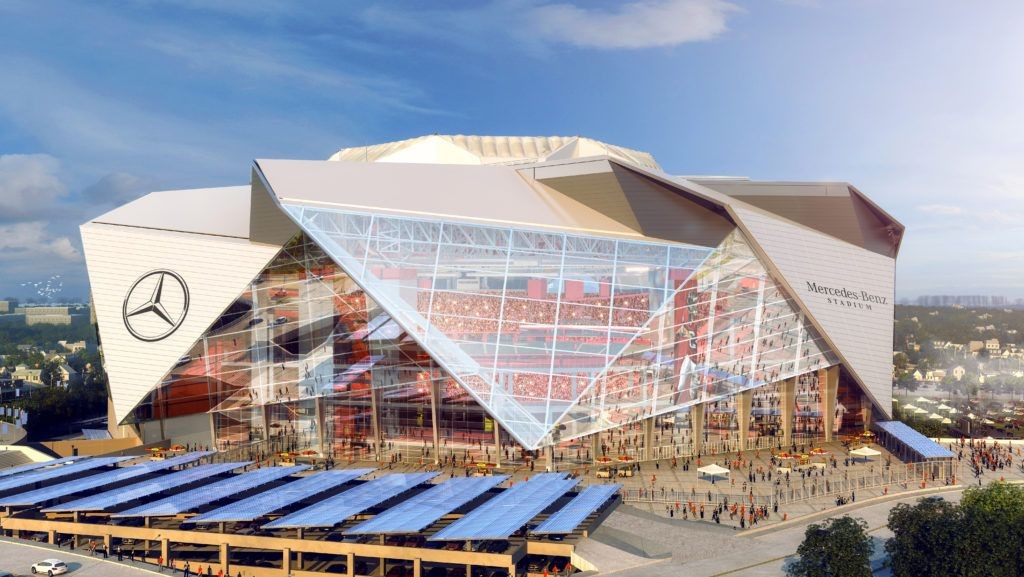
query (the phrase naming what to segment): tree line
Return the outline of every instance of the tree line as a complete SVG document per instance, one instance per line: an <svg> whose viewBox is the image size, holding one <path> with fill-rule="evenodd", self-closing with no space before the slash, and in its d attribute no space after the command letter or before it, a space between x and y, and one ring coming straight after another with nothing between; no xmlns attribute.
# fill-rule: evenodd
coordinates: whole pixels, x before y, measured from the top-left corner
<svg viewBox="0 0 1024 577"><path fill-rule="evenodd" d="M1024 574L1024 487L998 482L965 490L960 503L952 503L936 496L922 498L915 504L898 503L889 513L888 526L894 535L883 545L893 577L1019 577ZM873 574L870 561L875 546L862 519L844 516L808 526L796 557L786 568L789 577L869 577Z"/></svg>

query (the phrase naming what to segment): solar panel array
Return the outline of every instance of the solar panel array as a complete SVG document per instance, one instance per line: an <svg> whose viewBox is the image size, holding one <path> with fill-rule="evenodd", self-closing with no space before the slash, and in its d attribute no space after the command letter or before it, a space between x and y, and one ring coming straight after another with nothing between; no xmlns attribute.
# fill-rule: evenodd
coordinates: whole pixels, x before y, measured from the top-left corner
<svg viewBox="0 0 1024 577"><path fill-rule="evenodd" d="M330 527L375 506L435 477L438 473L389 474L367 482L266 524L264 528L305 527Z"/></svg>
<svg viewBox="0 0 1024 577"><path fill-rule="evenodd" d="M309 469L308 464L283 467L271 467L259 469L244 473L204 486L193 489L114 514L114 517L141 517L175 515L193 510L207 504L266 484L304 470Z"/></svg>
<svg viewBox="0 0 1024 577"><path fill-rule="evenodd" d="M216 476L247 465L252 462L229 462L223 463L200 465L166 475L157 479L153 479L65 503L42 510L44 512L69 511L97 511L106 510L139 499Z"/></svg>
<svg viewBox="0 0 1024 577"><path fill-rule="evenodd" d="M621 488L619 484L589 486L579 493L568 503L549 517L531 532L537 534L567 534L575 530L587 517L601 506Z"/></svg>
<svg viewBox="0 0 1024 577"><path fill-rule="evenodd" d="M322 472L307 476L272 490L257 494L189 519L189 523L206 523L254 520L303 500L354 480L375 470L371 468L363 469L335 470Z"/></svg>
<svg viewBox="0 0 1024 577"><path fill-rule="evenodd" d="M927 437L900 421L881 421L874 424L918 454L922 459L937 458L950 458L956 456L950 450L936 443Z"/></svg>
<svg viewBox="0 0 1024 577"><path fill-rule="evenodd" d="M435 486L405 501L346 531L349 534L415 533L420 531L509 478L507 475L484 477L456 477Z"/></svg>
<svg viewBox="0 0 1024 577"><path fill-rule="evenodd" d="M55 465L58 465L84 459L84 456L72 456L41 462L31 463L7 469L0 471L0 478L2 478L21 473Z"/></svg>
<svg viewBox="0 0 1024 577"><path fill-rule="evenodd" d="M65 496L128 480L154 472L169 469L176 466L193 462L211 453L207 452L190 453L169 459L158 461L152 461L142 464L123 468L61 483L46 487L0 498L0 506L25 506L34 505Z"/></svg>
<svg viewBox="0 0 1024 577"><path fill-rule="evenodd" d="M32 485L36 483L56 479L77 473L115 464L136 457L124 456L122 457L94 457L54 468L38 470L6 478L0 480L0 492Z"/></svg>
<svg viewBox="0 0 1024 577"><path fill-rule="evenodd" d="M517 484L470 512L462 518L436 533L430 540L459 540L506 539L577 484L578 480L565 480L563 473L550 473L535 476L530 481Z"/></svg>

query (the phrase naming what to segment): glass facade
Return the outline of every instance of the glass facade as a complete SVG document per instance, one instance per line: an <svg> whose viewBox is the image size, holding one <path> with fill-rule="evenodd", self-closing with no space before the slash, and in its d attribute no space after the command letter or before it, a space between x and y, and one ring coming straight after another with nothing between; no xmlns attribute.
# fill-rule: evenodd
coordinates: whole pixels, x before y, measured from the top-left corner
<svg viewBox="0 0 1024 577"><path fill-rule="evenodd" d="M655 416L651 451L667 456L691 453L690 405L705 404L704 443L734 448L740 439L735 393L755 389L749 427L752 437L777 434L780 421L778 382L838 363L736 229L716 248L285 205L305 232L291 241L195 344L132 415L137 422L209 411L216 440L222 448L263 439L285 439L296 447L317 447L343 457L471 461L520 460L526 451L554 445L557 459L584 461L600 455L636 453L645 441L644 421ZM800 380L796 432L821 433L821 411L811 382Z"/></svg>

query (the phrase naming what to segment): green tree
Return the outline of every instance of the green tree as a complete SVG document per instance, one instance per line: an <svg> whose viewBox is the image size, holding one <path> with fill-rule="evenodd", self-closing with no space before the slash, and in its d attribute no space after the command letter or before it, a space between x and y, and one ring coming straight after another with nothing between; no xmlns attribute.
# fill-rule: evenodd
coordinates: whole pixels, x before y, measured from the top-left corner
<svg viewBox="0 0 1024 577"><path fill-rule="evenodd" d="M959 512L955 506L940 497L929 497L921 499L916 505L899 503L889 512L888 525L895 535L884 546L889 555L894 577L944 577L951 566L951 556L956 541L955 532L958 522Z"/></svg>
<svg viewBox="0 0 1024 577"><path fill-rule="evenodd" d="M800 558L787 566L787 574L791 577L870 577L872 573L870 565L870 556L873 550L873 544L866 532L866 524L863 520L847 516L832 518L821 524L812 524L805 530L805 538L796 551Z"/></svg>
<svg viewBox="0 0 1024 577"><path fill-rule="evenodd" d="M936 497L923 498L915 505L899 504L889 512L889 527L895 535L885 545L895 577L1016 577L1024 574L1024 487L993 482L989 486L966 489L960 505L954 505Z"/></svg>
<svg viewBox="0 0 1024 577"><path fill-rule="evenodd" d="M59 385L62 381L60 368L61 364L58 360L54 359L49 361L45 361L42 365L40 375L40 379L43 384L49 387L53 387Z"/></svg>
<svg viewBox="0 0 1024 577"><path fill-rule="evenodd" d="M993 483L985 487L966 490L960 506L961 518L957 534L961 544L960 559L964 577L1016 577L1024 574L1024 487L1003 483Z"/></svg>

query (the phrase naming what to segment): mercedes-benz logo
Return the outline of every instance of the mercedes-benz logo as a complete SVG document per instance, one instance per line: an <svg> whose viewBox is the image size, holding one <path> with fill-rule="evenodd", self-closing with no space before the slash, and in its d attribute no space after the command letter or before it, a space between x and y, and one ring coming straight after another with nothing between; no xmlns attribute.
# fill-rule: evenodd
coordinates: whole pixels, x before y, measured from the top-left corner
<svg viewBox="0 0 1024 577"><path fill-rule="evenodd" d="M148 272L135 281L124 299L122 315L126 328L137 339L149 342L159 341L171 335L183 322L187 313L189 304L189 294L187 286L182 277L173 271L160 269Z"/></svg>

